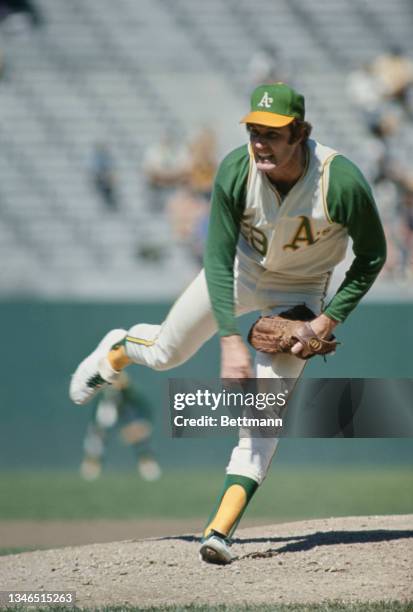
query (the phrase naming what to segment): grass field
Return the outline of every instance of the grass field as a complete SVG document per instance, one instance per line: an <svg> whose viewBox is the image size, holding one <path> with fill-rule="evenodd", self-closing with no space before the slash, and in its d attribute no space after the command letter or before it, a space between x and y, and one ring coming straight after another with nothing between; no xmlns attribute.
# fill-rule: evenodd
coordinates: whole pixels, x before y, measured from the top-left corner
<svg viewBox="0 0 413 612"><path fill-rule="evenodd" d="M175 470L166 472L160 481L153 483L142 482L133 472L107 473L100 480L90 483L83 481L76 473L56 472L31 473L27 472L0 472L0 520L15 519L104 519L179 518L195 517L206 518L222 486L223 474L221 470L209 471ZM361 467L343 468L274 468L252 501L248 511L249 518L266 518L270 521L294 520L335 516L379 514L401 514L413 512L413 471L405 466L399 469L393 468L382 469Z"/></svg>

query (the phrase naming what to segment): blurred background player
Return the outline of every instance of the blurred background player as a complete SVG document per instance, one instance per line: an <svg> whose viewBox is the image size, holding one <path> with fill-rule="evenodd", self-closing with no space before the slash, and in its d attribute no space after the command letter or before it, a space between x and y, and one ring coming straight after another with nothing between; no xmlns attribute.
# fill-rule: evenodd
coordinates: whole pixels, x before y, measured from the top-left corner
<svg viewBox="0 0 413 612"><path fill-rule="evenodd" d="M151 439L153 428L153 419L151 407L146 397L134 387L126 373L124 371L114 384L104 390L98 401L94 406L83 443L84 455L80 470L82 477L87 480L95 480L100 476L107 451L110 435L116 431L120 433L123 442L133 453L135 457L137 470L142 478L147 481L155 481L161 477L161 469L151 447Z"/></svg>

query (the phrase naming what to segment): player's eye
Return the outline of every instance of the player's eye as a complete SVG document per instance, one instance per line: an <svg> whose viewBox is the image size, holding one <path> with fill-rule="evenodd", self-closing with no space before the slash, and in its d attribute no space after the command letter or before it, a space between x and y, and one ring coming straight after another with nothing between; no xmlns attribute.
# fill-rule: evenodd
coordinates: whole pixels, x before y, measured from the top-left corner
<svg viewBox="0 0 413 612"><path fill-rule="evenodd" d="M277 132L271 132L266 134L266 138L270 140L275 140L279 138L280 136L281 135Z"/></svg>
<svg viewBox="0 0 413 612"><path fill-rule="evenodd" d="M261 134L260 132L253 130L251 130L250 133L250 137L254 139L261 139L265 140L267 137L267 135L265 134Z"/></svg>
<svg viewBox="0 0 413 612"><path fill-rule="evenodd" d="M249 129L249 134L251 139L258 140L269 141L267 140L273 141L277 140L280 136L281 135L277 132L268 132L264 134L263 134L253 129Z"/></svg>

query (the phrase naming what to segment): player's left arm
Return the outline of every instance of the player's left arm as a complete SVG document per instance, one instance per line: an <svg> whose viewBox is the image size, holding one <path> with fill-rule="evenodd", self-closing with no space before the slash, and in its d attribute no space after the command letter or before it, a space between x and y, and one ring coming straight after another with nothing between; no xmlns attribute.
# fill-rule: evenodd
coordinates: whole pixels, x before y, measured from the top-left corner
<svg viewBox="0 0 413 612"><path fill-rule="evenodd" d="M386 243L383 229L371 189L365 178L357 167L343 156L336 156L332 161L330 167L329 186L327 194L327 209L331 222L338 223L346 228L353 241L353 251L355 256L351 266L347 272L344 280L323 313L311 322L311 327L318 336L323 339L328 339L337 325L345 320L373 284L385 262L386 256ZM301 343L297 343L290 351L295 354L299 354L303 348Z"/></svg>
<svg viewBox="0 0 413 612"><path fill-rule="evenodd" d="M327 208L331 221L344 225L353 241L353 250L355 257L341 285L323 313L324 317L332 322L343 322L356 306L374 283L386 260L386 244L384 232L370 186L358 168L351 162L343 156L338 156L331 161L329 186L327 196ZM311 326L323 325L323 320L314 321Z"/></svg>

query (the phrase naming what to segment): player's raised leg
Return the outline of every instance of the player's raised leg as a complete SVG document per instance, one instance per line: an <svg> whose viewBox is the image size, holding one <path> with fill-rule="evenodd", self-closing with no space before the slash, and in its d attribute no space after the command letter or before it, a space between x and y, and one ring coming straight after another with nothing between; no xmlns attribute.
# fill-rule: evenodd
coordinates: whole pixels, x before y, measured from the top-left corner
<svg viewBox="0 0 413 612"><path fill-rule="evenodd" d="M73 375L70 387L70 397L76 404L85 404L104 386L113 382L121 370L132 363L144 365L156 370L165 370L173 368L185 362L216 332L217 327L212 312L204 271L199 274L174 304L162 325L142 324L135 325L129 330L114 330L106 335L95 350L80 364ZM239 313L247 311L247 308L239 308Z"/></svg>
<svg viewBox="0 0 413 612"><path fill-rule="evenodd" d="M213 316L204 271L201 271L171 308L164 322L160 325L153 325L144 323L135 325L129 330L125 340L125 353L131 362L149 367L158 371L167 370L176 367L185 362L198 351L201 346L216 332L217 326Z"/></svg>

